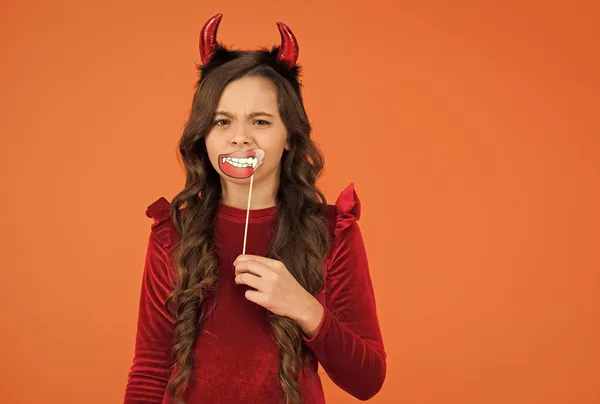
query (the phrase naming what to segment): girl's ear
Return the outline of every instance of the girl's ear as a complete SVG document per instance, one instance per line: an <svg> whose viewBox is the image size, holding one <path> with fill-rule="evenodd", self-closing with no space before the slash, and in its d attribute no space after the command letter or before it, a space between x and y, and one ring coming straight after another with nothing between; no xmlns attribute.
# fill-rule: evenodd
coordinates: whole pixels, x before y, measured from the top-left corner
<svg viewBox="0 0 600 404"><path fill-rule="evenodd" d="M284 146L284 149L287 151L291 150L290 149L289 134L286 141L286 142Z"/></svg>

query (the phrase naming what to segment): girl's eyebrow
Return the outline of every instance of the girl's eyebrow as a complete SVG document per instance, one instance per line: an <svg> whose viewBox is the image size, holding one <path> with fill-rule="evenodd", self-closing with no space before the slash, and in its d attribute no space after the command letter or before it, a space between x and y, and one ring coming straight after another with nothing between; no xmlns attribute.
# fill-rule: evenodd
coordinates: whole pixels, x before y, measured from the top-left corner
<svg viewBox="0 0 600 404"><path fill-rule="evenodd" d="M265 116L273 118L275 116L271 114L263 111L256 111L258 112L253 112L248 115L248 118L253 118L259 116ZM234 118L233 114L230 113L226 111L216 111L214 116L221 115L222 115L232 119Z"/></svg>
<svg viewBox="0 0 600 404"><path fill-rule="evenodd" d="M224 111L216 111L215 114L215 116L219 115L223 115L229 118L233 118L233 115L228 112Z"/></svg>
<svg viewBox="0 0 600 404"><path fill-rule="evenodd" d="M249 118L252 118L258 116L262 116L275 117L271 114L266 112L260 111L256 112L254 112L248 115Z"/></svg>

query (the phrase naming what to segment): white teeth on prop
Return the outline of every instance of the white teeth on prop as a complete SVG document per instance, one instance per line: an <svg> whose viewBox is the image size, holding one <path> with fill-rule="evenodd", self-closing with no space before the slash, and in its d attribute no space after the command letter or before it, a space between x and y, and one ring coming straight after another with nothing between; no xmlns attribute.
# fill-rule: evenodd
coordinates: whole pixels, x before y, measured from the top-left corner
<svg viewBox="0 0 600 404"><path fill-rule="evenodd" d="M253 167L251 168L256 168L258 164L258 159L255 155L254 157L241 158L225 157L223 158L222 163L226 162L235 167L244 168Z"/></svg>

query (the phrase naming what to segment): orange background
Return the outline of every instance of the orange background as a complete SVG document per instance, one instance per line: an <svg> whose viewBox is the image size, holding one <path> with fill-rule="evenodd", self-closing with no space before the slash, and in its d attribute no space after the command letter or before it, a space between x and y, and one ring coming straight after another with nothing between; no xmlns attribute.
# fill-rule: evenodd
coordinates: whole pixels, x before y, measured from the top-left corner
<svg viewBox="0 0 600 404"><path fill-rule="evenodd" d="M2 186L1 233L1 403L70 403L101 404L121 402L133 351L140 284L150 220L144 214L146 206L163 195L170 200L185 181L175 150L191 103L198 61L198 33L205 19L217 12L225 13L219 36L226 44L247 48L278 43L277 19L289 24L300 40L307 109L328 164L321 185L332 203L348 182L354 182L363 204L362 230L366 241L388 357L388 378L373 403L545 403L600 403L600 181L598 15L592 1L512 2L493 6L481 1L256 2L210 1L10 1L3 1L0 24L2 98L0 112ZM329 403L357 402L324 378Z"/></svg>

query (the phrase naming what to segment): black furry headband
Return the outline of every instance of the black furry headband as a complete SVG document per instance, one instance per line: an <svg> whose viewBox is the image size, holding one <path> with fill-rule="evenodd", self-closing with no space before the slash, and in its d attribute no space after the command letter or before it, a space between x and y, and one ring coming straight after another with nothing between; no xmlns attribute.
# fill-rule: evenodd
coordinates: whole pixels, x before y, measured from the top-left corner
<svg viewBox="0 0 600 404"><path fill-rule="evenodd" d="M263 59L263 63L270 66L282 76L290 82L295 90L300 94L300 85L299 78L300 68L297 64L299 49L297 41L290 28L285 24L281 22L276 22L281 36L281 45L272 47L270 51L265 49L259 51ZM219 13L209 19L204 25L200 34L200 52L202 64L201 69L202 77L219 66L240 56L243 51L233 50L228 49L221 44L217 42L216 38L218 27L223 15Z"/></svg>

